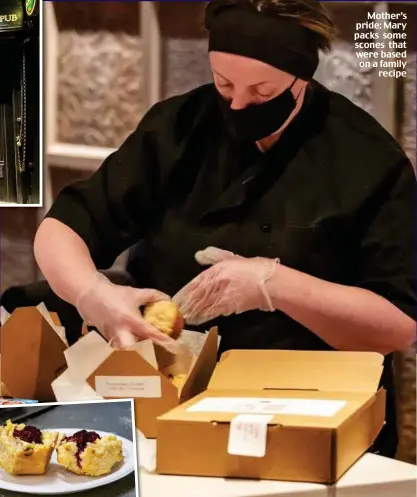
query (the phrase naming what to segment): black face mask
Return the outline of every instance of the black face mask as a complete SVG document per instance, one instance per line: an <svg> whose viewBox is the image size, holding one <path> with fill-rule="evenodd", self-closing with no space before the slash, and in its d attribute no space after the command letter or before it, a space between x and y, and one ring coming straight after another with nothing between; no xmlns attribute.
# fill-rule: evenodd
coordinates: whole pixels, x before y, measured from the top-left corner
<svg viewBox="0 0 417 497"><path fill-rule="evenodd" d="M285 122L293 111L296 105L296 100L291 91L294 84L297 80L297 77L286 90L272 99L261 104L255 105L250 105L242 109L234 110L230 108L230 103L220 95L220 103L229 129L234 138L239 141L247 141L254 142L271 135L277 131Z"/></svg>

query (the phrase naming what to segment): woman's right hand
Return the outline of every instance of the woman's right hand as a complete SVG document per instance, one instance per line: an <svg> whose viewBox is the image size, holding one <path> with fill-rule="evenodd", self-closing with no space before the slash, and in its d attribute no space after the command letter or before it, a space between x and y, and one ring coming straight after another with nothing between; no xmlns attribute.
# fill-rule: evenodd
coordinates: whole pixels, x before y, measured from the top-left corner
<svg viewBox="0 0 417 497"><path fill-rule="evenodd" d="M149 303L161 300L170 300L169 296L152 289L141 289L113 284L102 273L97 273L95 278L89 286L82 291L76 300L75 306L87 325L94 326L117 348L127 348L132 346L140 339L149 339L173 353L177 353L178 345L174 340L161 332L144 320L139 308Z"/></svg>

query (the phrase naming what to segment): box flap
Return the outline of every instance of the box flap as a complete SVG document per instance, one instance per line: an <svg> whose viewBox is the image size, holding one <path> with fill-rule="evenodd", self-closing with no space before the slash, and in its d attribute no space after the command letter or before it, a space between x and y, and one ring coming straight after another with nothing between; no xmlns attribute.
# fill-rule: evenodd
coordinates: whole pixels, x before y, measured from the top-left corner
<svg viewBox="0 0 417 497"><path fill-rule="evenodd" d="M169 407L176 404L178 397L177 390L167 378L154 368L135 351L129 350L114 350L111 355L96 368L87 379L88 384L100 395L106 398L141 398L158 399L159 402L166 402Z"/></svg>
<svg viewBox="0 0 417 497"><path fill-rule="evenodd" d="M4 325L11 315L2 305L0 308L0 324L1 326Z"/></svg>
<svg viewBox="0 0 417 497"><path fill-rule="evenodd" d="M155 350L157 358L158 366L159 371L166 376L174 376L182 374L187 376L195 363L196 357L191 351L191 350L184 345L179 344L178 353L174 355L155 344Z"/></svg>
<svg viewBox="0 0 417 497"><path fill-rule="evenodd" d="M177 341L180 344L186 346L196 357L200 354L203 347L206 341L208 333L211 331L209 329L203 333L201 332L188 330L184 329L181 334ZM220 337L218 335L218 346L220 341Z"/></svg>
<svg viewBox="0 0 417 497"><path fill-rule="evenodd" d="M48 310L43 302L36 307L38 311L51 327L51 328L55 330L55 327L61 325L60 323L56 323L52 315Z"/></svg>
<svg viewBox="0 0 417 497"><path fill-rule="evenodd" d="M50 313L43 302L36 307L36 308L47 322L51 328L55 331L59 338L63 341L66 346L68 346L68 344L65 333L65 328L61 324L58 315L55 313Z"/></svg>
<svg viewBox="0 0 417 497"><path fill-rule="evenodd" d="M113 350L103 337L96 332L91 331L66 350L64 353L69 368L71 368L73 377L75 377L86 380L94 370L112 354Z"/></svg>
<svg viewBox="0 0 417 497"><path fill-rule="evenodd" d="M49 326L35 307L22 307L14 310L12 314L2 328L1 335L1 349L2 353L1 370L1 379L8 391L15 397L30 399L35 399L37 379L39 371L39 367L41 338L44 327L43 325ZM21 363L25 367L18 367Z"/></svg>
<svg viewBox="0 0 417 497"><path fill-rule="evenodd" d="M212 376L208 389L252 389L267 390L281 389L300 390L374 392L378 390L383 368L384 357L379 353L357 352L322 351L244 350L234 350L224 353Z"/></svg>
<svg viewBox="0 0 417 497"><path fill-rule="evenodd" d="M103 397L99 396L91 386L86 381L81 379L75 375L73 370L67 369L65 372L52 382L52 388L55 398L59 402L89 401L98 400L104 400Z"/></svg>
<svg viewBox="0 0 417 497"><path fill-rule="evenodd" d="M150 340L144 340L136 343L131 349L135 351L140 354L140 356L148 362L153 368L158 369L158 366L156 356L154 343Z"/></svg>
<svg viewBox="0 0 417 497"><path fill-rule="evenodd" d="M62 326L62 324L57 313L55 312L50 312L50 315L53 322L55 326L61 328Z"/></svg>
<svg viewBox="0 0 417 497"><path fill-rule="evenodd" d="M56 333L48 332L52 330L49 323L43 319L42 324L42 332L40 338L41 341L39 349L39 361L36 382L36 392L33 398L42 401L52 401L54 397L51 382L57 378L66 368L65 351L67 347L61 339Z"/></svg>
<svg viewBox="0 0 417 497"><path fill-rule="evenodd" d="M191 398L200 393L206 389L217 361L218 339L218 332L217 328L212 328L207 335L205 342L198 357L181 390L180 398L181 402Z"/></svg>
<svg viewBox="0 0 417 497"><path fill-rule="evenodd" d="M3 382L1 380L1 354L0 356L0 396L5 396L3 397L11 396L10 393L7 389Z"/></svg>

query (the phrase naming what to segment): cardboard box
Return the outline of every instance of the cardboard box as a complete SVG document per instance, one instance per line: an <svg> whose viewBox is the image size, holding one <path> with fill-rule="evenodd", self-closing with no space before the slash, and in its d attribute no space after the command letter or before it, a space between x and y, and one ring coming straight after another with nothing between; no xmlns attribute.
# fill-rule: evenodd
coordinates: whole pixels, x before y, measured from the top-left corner
<svg viewBox="0 0 417 497"><path fill-rule="evenodd" d="M49 313L44 305L40 304L36 307L17 308L10 316L3 308L1 312L2 325L0 330L1 336L1 394L10 397L43 401L51 401L55 400L51 384L62 372L66 367L64 352L68 346L65 336L65 331L61 325L58 316L54 313Z"/></svg>
<svg viewBox="0 0 417 497"><path fill-rule="evenodd" d="M115 350L96 332L90 332L65 351L68 368L52 385L53 390L57 401L70 401L104 399L133 398L135 405L135 419L137 428L149 438L156 438L156 418L179 404L191 398L206 389L217 360L218 336L216 328L207 333L199 355L194 355L187 346L181 345L179 354L174 356L149 340L138 342L131 350ZM181 374L186 376L182 388L178 389L168 377Z"/></svg>
<svg viewBox="0 0 417 497"><path fill-rule="evenodd" d="M331 486L313 483L263 480L239 479L159 475L155 473L156 440L147 440L137 431L136 438L139 460L139 471L140 495L148 497L159 497L163 496L176 497L239 497L407 497L416 496L417 472L417 466L377 455L368 453L362 457L348 470L338 482Z"/></svg>
<svg viewBox="0 0 417 497"><path fill-rule="evenodd" d="M383 356L375 353L242 350L225 352L216 368L206 391L158 418L157 473L164 474L268 479L329 484L339 479L344 473L373 443L384 424L385 414L385 390L378 389L383 367Z"/></svg>

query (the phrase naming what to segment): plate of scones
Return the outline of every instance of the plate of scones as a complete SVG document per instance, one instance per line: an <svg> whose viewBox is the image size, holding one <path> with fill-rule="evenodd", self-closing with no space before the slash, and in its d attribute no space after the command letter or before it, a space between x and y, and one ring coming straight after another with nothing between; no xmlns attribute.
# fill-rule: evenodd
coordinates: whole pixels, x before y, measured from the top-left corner
<svg viewBox="0 0 417 497"><path fill-rule="evenodd" d="M0 488L29 494L54 495L77 493L105 485L120 479L134 471L135 467L133 442L110 433L80 429L67 429L41 430L34 426L13 423L9 420L0 429Z"/></svg>

